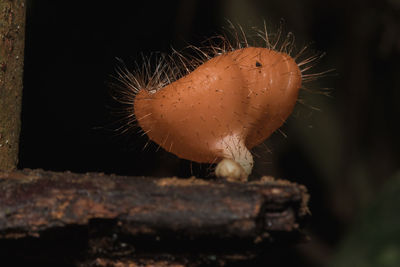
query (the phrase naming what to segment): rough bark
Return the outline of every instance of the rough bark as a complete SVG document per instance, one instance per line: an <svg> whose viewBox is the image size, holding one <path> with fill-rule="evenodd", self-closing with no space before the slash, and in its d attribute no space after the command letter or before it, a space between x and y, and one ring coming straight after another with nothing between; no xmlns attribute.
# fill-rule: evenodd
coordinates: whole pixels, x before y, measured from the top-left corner
<svg viewBox="0 0 400 267"><path fill-rule="evenodd" d="M26 7L25 0L0 0L0 169L7 170L15 169L18 161L18 148L19 142L21 105L23 81L24 39L25 41L25 13Z"/></svg>
<svg viewBox="0 0 400 267"><path fill-rule="evenodd" d="M111 176L102 174L90 174L58 173L39 170L24 170L21 171L0 172L0 251L12 259L22 248L25 254L17 259L40 263L78 263L82 266L110 266L109 262L134 262L140 266L149 262L154 266L194 266L218 258L218 262L247 259L256 256L259 249L269 245L271 241L292 242L301 238L300 224L307 214L307 196L306 187L285 181L264 177L262 181L247 183L235 183L190 179Z"/></svg>

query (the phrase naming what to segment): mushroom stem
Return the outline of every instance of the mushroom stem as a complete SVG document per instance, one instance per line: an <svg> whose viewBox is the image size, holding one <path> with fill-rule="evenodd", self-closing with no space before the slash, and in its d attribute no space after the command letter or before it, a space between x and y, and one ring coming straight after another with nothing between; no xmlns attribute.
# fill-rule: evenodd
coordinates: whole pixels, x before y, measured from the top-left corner
<svg viewBox="0 0 400 267"><path fill-rule="evenodd" d="M253 158L250 152L245 145L243 140L240 136L236 135L227 136L221 140L221 145L222 156L224 159L216 166L216 176L220 178L224 178L228 180L237 181L247 181L249 175L251 174L254 162L253 163Z"/></svg>

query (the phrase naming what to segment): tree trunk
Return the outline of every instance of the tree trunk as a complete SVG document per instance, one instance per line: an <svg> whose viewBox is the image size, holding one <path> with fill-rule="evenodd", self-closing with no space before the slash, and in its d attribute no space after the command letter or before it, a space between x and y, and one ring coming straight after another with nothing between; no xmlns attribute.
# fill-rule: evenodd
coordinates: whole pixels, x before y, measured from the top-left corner
<svg viewBox="0 0 400 267"><path fill-rule="evenodd" d="M11 170L16 168L18 161L19 136L21 123L20 119L23 82L23 68L24 52L26 0L0 0L0 170Z"/></svg>

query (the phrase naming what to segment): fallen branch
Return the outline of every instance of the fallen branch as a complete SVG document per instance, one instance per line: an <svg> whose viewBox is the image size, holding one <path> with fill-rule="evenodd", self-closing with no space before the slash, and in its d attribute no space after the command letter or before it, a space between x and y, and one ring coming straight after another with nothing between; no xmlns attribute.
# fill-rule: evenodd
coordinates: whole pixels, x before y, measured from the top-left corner
<svg viewBox="0 0 400 267"><path fill-rule="evenodd" d="M154 255L174 255L174 259L202 258L202 263L212 255L224 255L225 260L230 257L243 258L254 256L259 248L274 241L281 242L292 242L300 237L299 225L307 213L307 195L305 186L265 177L260 182L242 183L232 183L194 179L127 177L94 173L83 174L50 172L41 170L24 170L21 171L0 172L0 249L10 255L15 255L22 245L26 246L24 256L31 261L81 262L82 266L95 265L114 258L143 259L148 258L154 261ZM42 253L36 254L39 247Z"/></svg>

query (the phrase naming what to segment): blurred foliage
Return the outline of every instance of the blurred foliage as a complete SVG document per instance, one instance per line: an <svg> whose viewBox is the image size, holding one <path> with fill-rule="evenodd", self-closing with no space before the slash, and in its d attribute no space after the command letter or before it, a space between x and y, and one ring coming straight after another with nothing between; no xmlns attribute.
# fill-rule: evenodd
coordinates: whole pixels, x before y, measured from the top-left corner
<svg viewBox="0 0 400 267"><path fill-rule="evenodd" d="M379 193L353 226L351 230L340 246L338 253L329 266L336 267L345 267L349 266L360 267L396 267L400 266L400 211L399 207L400 199L400 172L387 182Z"/></svg>

